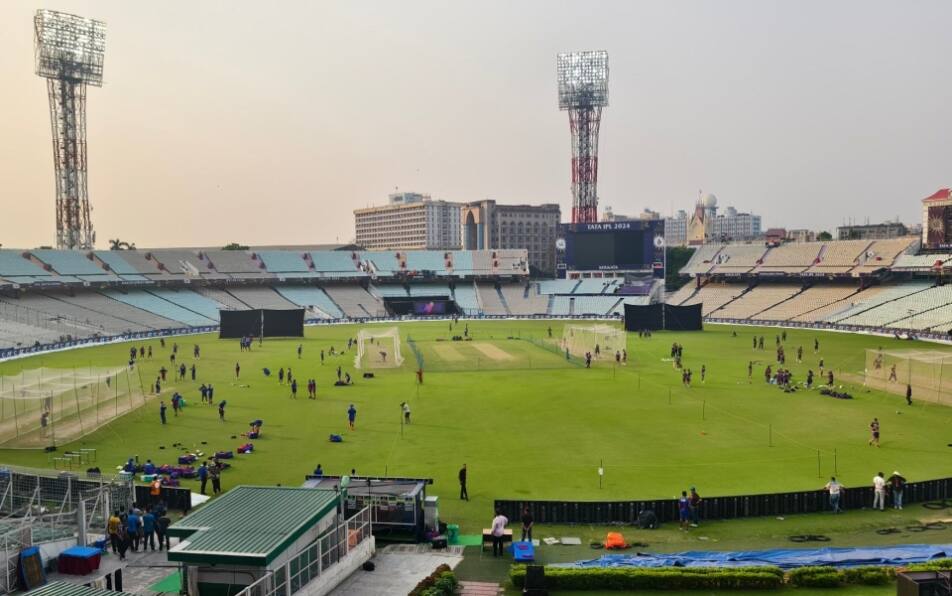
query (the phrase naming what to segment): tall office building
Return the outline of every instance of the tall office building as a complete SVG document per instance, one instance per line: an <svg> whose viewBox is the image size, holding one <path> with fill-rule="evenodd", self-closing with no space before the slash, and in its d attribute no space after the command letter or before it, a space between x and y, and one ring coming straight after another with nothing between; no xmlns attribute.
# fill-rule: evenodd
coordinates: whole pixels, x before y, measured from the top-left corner
<svg viewBox="0 0 952 596"><path fill-rule="evenodd" d="M387 205L354 210L356 244L368 250L410 250L414 249L455 250L461 249L460 204L439 200L433 201L429 195L407 192L390 194Z"/></svg>
<svg viewBox="0 0 952 596"><path fill-rule="evenodd" d="M484 200L465 204L462 208L463 247L467 250L494 249L527 249L530 266L547 275L553 275L555 271L557 230L561 217L559 204L525 205L501 205L492 200Z"/></svg>

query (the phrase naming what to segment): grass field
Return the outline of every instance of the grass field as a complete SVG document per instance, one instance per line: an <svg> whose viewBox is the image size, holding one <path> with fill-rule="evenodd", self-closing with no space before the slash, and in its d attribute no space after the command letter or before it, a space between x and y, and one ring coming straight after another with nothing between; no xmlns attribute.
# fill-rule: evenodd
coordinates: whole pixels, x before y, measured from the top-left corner
<svg viewBox="0 0 952 596"><path fill-rule="evenodd" d="M298 340L267 340L250 353L239 352L237 342L202 336L168 339L165 350L153 339L154 359L138 363L147 382L167 360L173 340L180 344L179 361L190 365L193 343L202 346L197 382L171 382L162 390L165 401L177 389L190 401L183 414L160 425L157 399L65 448L96 447L103 469L118 466L130 456L171 464L178 454L173 442L210 452L238 447L251 419L264 419L263 435L253 455L239 456L223 477L223 485L274 483L297 485L320 462L328 474L392 475L434 477L435 483L428 493L441 495L441 516L473 533L489 521L493 498L594 499L670 498L694 484L704 496L809 489L822 486L835 467L846 486L867 486L875 472L899 470L911 481L950 475L951 409L919 401L909 408L899 396L852 386L854 400L839 400L804 391L788 395L763 381L763 367L774 363L774 329L713 326L700 333L656 333L649 340L630 333L626 367L604 358L587 370L548 345L548 327L559 339L563 323L540 321L461 321L453 330L443 321L400 325L405 363L401 368L377 370L375 379L364 380L353 367L354 351L320 360L320 349L340 351L359 326L307 327L302 359L297 359ZM788 364L800 381L821 356L837 376L862 373L866 347L905 348L909 342L858 335L790 330L786 341ZM0 364L0 375L42 366L56 368L123 365L130 343L44 355ZM48 455L40 451L2 450L0 462L48 468ZM673 340L684 344L684 365L694 371L693 387L684 387L668 356ZM215 401L227 400L226 423L219 422L216 408L201 405L196 386L202 382L215 384ZM291 367L301 384L297 400L290 400L288 388L261 371ZM456 473L467 462L471 503L459 502ZM882 447L867 447L868 423L875 416L882 422ZM416 361L408 335L423 356L426 370L423 386L416 385ZM332 387L338 365L356 379L352 387ZM401 428L400 404L407 400L412 408L412 425ZM307 400L304 385L307 378L318 380L318 400ZM356 430L347 430L346 410L352 402L358 410ZM767 351L751 350L753 335L766 335ZM469 342L436 341L460 334L468 323ZM797 345L804 345L804 364L794 363ZM328 443L330 433L344 434L344 443ZM747 362L754 360L753 381L747 381ZM596 472L600 464L606 469L602 489ZM813 338L820 339L820 354L813 354ZM700 382L700 366L707 366L706 381ZM236 361L241 363L241 379L234 376Z"/></svg>

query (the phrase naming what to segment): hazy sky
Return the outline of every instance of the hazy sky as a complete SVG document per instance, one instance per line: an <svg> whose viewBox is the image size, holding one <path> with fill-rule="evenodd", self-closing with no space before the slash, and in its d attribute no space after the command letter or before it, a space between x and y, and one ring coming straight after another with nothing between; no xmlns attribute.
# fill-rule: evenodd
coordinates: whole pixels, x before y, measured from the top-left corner
<svg viewBox="0 0 952 596"><path fill-rule="evenodd" d="M567 2L542 1L154 2L56 0L50 3L5 0L0 7L0 244L28 248L54 241L54 182L46 86L33 72L32 15L41 6L107 21L106 85L88 91L89 189L100 247L115 236L145 246L342 242L354 237L352 209L382 202L397 187L460 202L491 197L501 202L559 202L568 213L570 141L566 114L556 109L555 56L559 51L606 49L610 56L610 105L603 114L600 150L600 209L609 204L617 213L690 209L699 189L717 194L720 205L762 213L765 226L831 228L847 218L919 220L919 200L952 181L952 80L948 65L952 2L741 1Z"/></svg>

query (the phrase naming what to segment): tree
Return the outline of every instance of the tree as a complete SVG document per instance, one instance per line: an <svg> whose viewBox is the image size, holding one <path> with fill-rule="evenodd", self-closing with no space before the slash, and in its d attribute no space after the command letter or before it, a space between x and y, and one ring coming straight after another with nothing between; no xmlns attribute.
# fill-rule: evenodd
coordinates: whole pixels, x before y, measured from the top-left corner
<svg viewBox="0 0 952 596"><path fill-rule="evenodd" d="M248 250L248 246L241 245L233 242L223 247L222 250L235 251L239 251Z"/></svg>
<svg viewBox="0 0 952 596"><path fill-rule="evenodd" d="M135 250L136 248L135 244L123 241L117 238L109 240L110 246L110 250L116 251L119 250Z"/></svg>
<svg viewBox="0 0 952 596"><path fill-rule="evenodd" d="M822 231L815 237L820 241L829 241L833 239L832 235L830 232L826 231Z"/></svg>
<svg viewBox="0 0 952 596"><path fill-rule="evenodd" d="M679 272L688 262L695 251L694 247L676 246L666 247L666 262L665 285L667 290L672 291L677 289L684 285L687 281L679 276Z"/></svg>

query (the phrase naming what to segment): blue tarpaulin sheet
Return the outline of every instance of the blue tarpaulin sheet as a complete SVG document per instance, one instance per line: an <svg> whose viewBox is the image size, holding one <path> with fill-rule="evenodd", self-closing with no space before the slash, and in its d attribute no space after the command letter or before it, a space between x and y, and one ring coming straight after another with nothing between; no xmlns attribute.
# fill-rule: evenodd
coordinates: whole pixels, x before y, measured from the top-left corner
<svg viewBox="0 0 952 596"><path fill-rule="evenodd" d="M610 554L596 559L551 565L555 567L586 568L629 567L730 567L771 565L786 569L808 566L852 567L866 565L903 565L928 561L934 559L952 557L952 544L933 545L905 545L882 547L837 548L831 547L811 549L778 549L755 551L690 551L675 553L658 553Z"/></svg>

